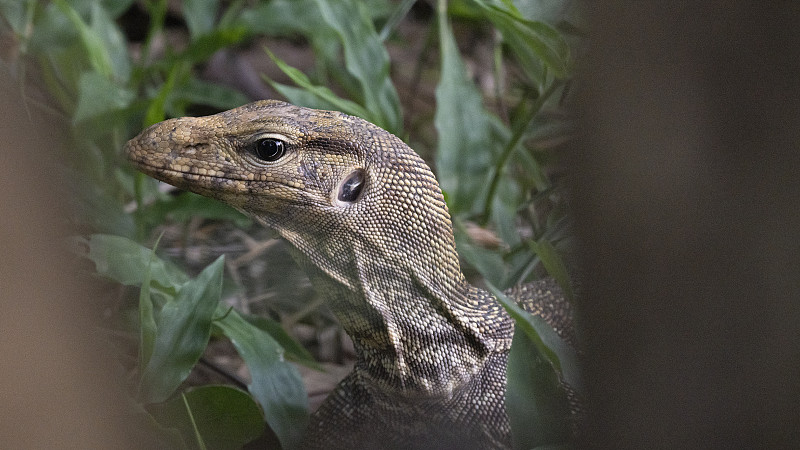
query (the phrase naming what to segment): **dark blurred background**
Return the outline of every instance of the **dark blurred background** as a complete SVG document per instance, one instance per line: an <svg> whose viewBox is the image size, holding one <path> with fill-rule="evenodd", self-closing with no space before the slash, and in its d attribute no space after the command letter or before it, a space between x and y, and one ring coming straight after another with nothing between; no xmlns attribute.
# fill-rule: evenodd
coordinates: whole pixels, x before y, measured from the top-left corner
<svg viewBox="0 0 800 450"><path fill-rule="evenodd" d="M798 448L800 444L800 183L797 179L800 158L800 36L796 22L800 14L798 2L643 2L611 1L588 5L587 16L591 24L579 87L580 136L572 165L574 180L573 214L576 218L586 279L580 308L589 414L586 447L639 449L672 448Z"/></svg>

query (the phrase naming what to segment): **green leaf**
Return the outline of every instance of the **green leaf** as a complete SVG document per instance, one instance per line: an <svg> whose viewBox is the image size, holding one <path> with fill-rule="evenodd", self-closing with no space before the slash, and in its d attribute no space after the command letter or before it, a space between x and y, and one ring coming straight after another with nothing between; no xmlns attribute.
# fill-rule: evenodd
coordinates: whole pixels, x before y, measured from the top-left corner
<svg viewBox="0 0 800 450"><path fill-rule="evenodd" d="M240 21L252 34L264 34L270 36L290 36L295 34L310 35L322 28L324 23L318 12L313 0L274 0L267 2L260 2L254 7L243 11L240 17Z"/></svg>
<svg viewBox="0 0 800 450"><path fill-rule="evenodd" d="M207 450L206 445L201 435L194 417L192 410L184 393L181 393L181 399L184 404L185 410L189 419L194 433L195 441L198 444L199 450Z"/></svg>
<svg viewBox="0 0 800 450"><path fill-rule="evenodd" d="M505 147L500 155L496 159L489 181L488 191L485 198L485 203L483 207L483 211L484 217L496 212L493 204L498 196L498 188L505 177L503 177L506 165L519 146L520 141L523 137L528 129L530 124L543 107L547 100L551 98L559 86L557 83L551 83L538 97L531 105L521 120L516 121L514 130L508 139L505 140Z"/></svg>
<svg viewBox="0 0 800 450"><path fill-rule="evenodd" d="M251 219L232 207L219 201L188 192L183 192L177 195L167 197L141 208L139 219L149 224L160 224L168 217L177 222L185 222L194 217L216 220L230 220L239 228L248 228L253 223Z"/></svg>
<svg viewBox="0 0 800 450"><path fill-rule="evenodd" d="M540 354L544 356L560 374L562 380L579 392L583 391L576 351L560 337L552 327L541 317L532 315L507 297L504 293L491 284L487 283L488 288L504 308L515 321L517 329L521 329L536 346Z"/></svg>
<svg viewBox="0 0 800 450"><path fill-rule="evenodd" d="M278 67L282 71L296 84L331 105L337 110L348 114L367 119L370 117L370 113L355 102L341 98L334 93L327 87L314 85L306 75L297 69L290 66L284 62L267 49L265 50ZM290 101L297 100L289 98ZM268 79L266 80L273 83Z"/></svg>
<svg viewBox="0 0 800 450"><path fill-rule="evenodd" d="M133 92L117 84L107 77L95 72L84 72L80 78L78 88L78 102L73 117L73 123L78 123L93 119L100 118L128 107L135 96Z"/></svg>
<svg viewBox="0 0 800 450"><path fill-rule="evenodd" d="M24 38L26 30L32 20L36 0L0 0L0 14L11 27L14 32L21 41Z"/></svg>
<svg viewBox="0 0 800 450"><path fill-rule="evenodd" d="M157 94L152 100L148 106L145 115L143 126L146 127L162 121L166 118L167 103L180 79L184 79L188 77L190 72L190 67L188 63L184 62L178 62L171 67L166 80L160 87Z"/></svg>
<svg viewBox="0 0 800 450"><path fill-rule="evenodd" d="M195 425L202 441L207 448L217 450L237 450L260 436L264 429L263 417L258 406L247 393L230 386L210 385L189 389L180 396L176 396L162 404L151 405L147 408L161 424L179 429L187 442L195 441Z"/></svg>
<svg viewBox="0 0 800 450"><path fill-rule="evenodd" d="M541 353L532 339L517 326L513 339L507 370L506 407L512 431L513 447L519 449L527 449L545 445L564 444L571 440L571 416L568 399L551 364Z"/></svg>
<svg viewBox="0 0 800 450"><path fill-rule="evenodd" d="M220 305L216 315L223 318L213 323L222 333L228 337L246 363L251 373L252 381L248 387L250 392L263 408L265 419L280 441L284 449L296 448L303 436L304 429L308 418L308 402L306 393L298 372L294 366L284 360L283 349L270 334L247 322L235 311L226 309Z"/></svg>
<svg viewBox="0 0 800 450"><path fill-rule="evenodd" d="M203 62L209 59L218 50L232 47L244 41L248 36L248 30L243 26L237 25L229 28L216 28L192 41L184 52L179 55L179 59L194 64ZM170 62L168 59L167 63L174 63L174 61Z"/></svg>
<svg viewBox="0 0 800 450"><path fill-rule="evenodd" d="M569 46L560 33L544 22L527 20L508 2L472 0L484 9L486 18L490 20L501 32L505 41L516 55L516 59L530 78L541 85L547 80L541 68L546 68L558 78L562 79L568 76L570 61L570 50Z"/></svg>
<svg viewBox="0 0 800 450"><path fill-rule="evenodd" d="M333 2L318 0L317 4L322 17L330 28L334 30L343 46L345 65L349 73L359 81L364 105L371 114L368 119L377 125L395 134L402 134L402 119L398 96L389 76L389 55L374 27L366 4L352 0L344 0Z"/></svg>
<svg viewBox="0 0 800 450"><path fill-rule="evenodd" d="M128 43L120 28L109 14L107 9L101 6L99 2L93 2L91 9L91 30L103 44L103 46L108 55L111 66L113 79L118 82L125 83L130 79L131 69L131 62L128 52Z"/></svg>
<svg viewBox="0 0 800 450"><path fill-rule="evenodd" d="M200 36L210 32L214 27L215 22L219 8L219 4L218 0L182 0L182 6L183 16L185 20L192 39L196 39Z"/></svg>
<svg viewBox="0 0 800 450"><path fill-rule="evenodd" d="M83 16L89 15L95 4L98 4L111 18L117 18L130 8L130 5L136 0L69 0L70 6Z"/></svg>
<svg viewBox="0 0 800 450"><path fill-rule="evenodd" d="M287 333L279 323L269 318L242 314L243 318L249 323L270 334L275 340L285 351L285 355L288 359L312 368L319 370L323 370L319 364L305 348Z"/></svg>
<svg viewBox="0 0 800 450"><path fill-rule="evenodd" d="M506 404L512 428L512 434L515 448L531 448L543 445L564 444L571 438L571 416L569 402L561 380L580 392L582 388L576 353L541 317L531 315L491 284L487 283L488 288L515 321L515 332L509 359L507 375L508 379Z"/></svg>
<svg viewBox="0 0 800 450"><path fill-rule="evenodd" d="M188 281L186 274L175 265L164 261L158 258L152 258L152 251L129 239L119 236L96 234L89 237L89 257L95 264L97 273L123 284L131 286L140 286L147 278L148 272L152 274L152 281L162 288L175 295L184 283Z"/></svg>
<svg viewBox="0 0 800 450"><path fill-rule="evenodd" d="M540 20L548 23L554 26L565 21L574 22L579 22L579 13L581 9L578 1L574 0L514 0L513 4L517 7L521 14L528 20Z"/></svg>
<svg viewBox="0 0 800 450"><path fill-rule="evenodd" d="M439 29L442 60L441 77L436 88L436 110L434 122L439 136L438 149L436 156L437 175L442 189L448 192L448 203L454 215L478 211L488 169L491 165L491 157L493 144L489 114L483 106L481 94L468 77L449 24L446 17L446 11L439 10Z"/></svg>
<svg viewBox="0 0 800 450"><path fill-rule="evenodd" d="M497 285L501 284L506 277L506 270L504 262L501 256L496 252L478 246L471 243L465 233L459 227L455 236L457 249L460 256L473 267L490 283Z"/></svg>
<svg viewBox="0 0 800 450"><path fill-rule="evenodd" d="M139 448L160 449L186 450L187 446L179 430L173 427L163 425L155 418L151 412L145 409L141 404L135 403L132 399L128 398L127 403L124 413L124 418L126 425L124 432L124 437L127 442L135 442Z"/></svg>
<svg viewBox="0 0 800 450"><path fill-rule="evenodd" d="M131 215L125 211L119 200L119 196L110 189L93 184L86 183L80 185L74 191L71 206L76 219L85 225L86 229L94 230L100 233L127 236L133 236L135 232L135 224ZM88 156L84 160L91 160ZM84 178L91 178L84 174Z"/></svg>
<svg viewBox="0 0 800 450"><path fill-rule="evenodd" d="M555 279L564 292L567 299L573 299L573 294L570 279L565 263L553 245L547 239L540 239L537 241L530 241L530 247L539 257L549 275Z"/></svg>
<svg viewBox="0 0 800 450"><path fill-rule="evenodd" d="M169 397L186 377L199 359L206 347L210 337L212 318L220 299L224 266L224 257L220 256L216 261L205 268L198 277L185 283L178 292L176 297L166 302L157 317L157 332L152 355L146 366L142 369L139 388L139 395L143 402L150 403L160 402Z"/></svg>
<svg viewBox="0 0 800 450"><path fill-rule="evenodd" d="M497 185L493 193L491 189L487 194L495 197L491 205L490 217L498 236L505 242L508 247L513 248L517 246L521 241L521 239L518 227L517 212L524 199L524 194L515 177L501 169L503 175L498 178Z"/></svg>
<svg viewBox="0 0 800 450"><path fill-rule="evenodd" d="M194 77L190 77L185 85L179 86L175 91L174 96L185 100L192 104L209 106L223 110L231 109L240 106L249 102L249 98L234 88L201 80Z"/></svg>
<svg viewBox="0 0 800 450"><path fill-rule="evenodd" d="M139 318L140 334L139 357L139 368L145 367L152 356L157 332L157 326L154 315L153 304L150 293L150 285L152 270L152 262L156 260L155 253L156 244L150 254L151 265L149 263L140 289L139 306Z"/></svg>
<svg viewBox="0 0 800 450"><path fill-rule="evenodd" d="M87 56L91 65L95 71L106 77L111 77L112 73L112 69L110 57L101 40L92 31L76 11L69 6L64 0L54 0L55 3L72 23L79 33L80 38Z"/></svg>
<svg viewBox="0 0 800 450"><path fill-rule="evenodd" d="M63 0L55 0L55 3L68 18L79 33L80 39L93 70L108 78L113 78L119 81L127 81L130 75L130 61L127 54L126 42L120 30L98 2L93 3L91 9L91 26L87 25L76 10Z"/></svg>
<svg viewBox="0 0 800 450"><path fill-rule="evenodd" d="M355 115L338 107L334 104L326 100L312 91L307 89L278 83L265 77L263 78L284 98L289 102L296 105L317 109L326 110L339 110L348 114ZM361 113L366 113L362 109ZM355 105L357 109L360 106ZM330 94L335 95L331 92Z"/></svg>

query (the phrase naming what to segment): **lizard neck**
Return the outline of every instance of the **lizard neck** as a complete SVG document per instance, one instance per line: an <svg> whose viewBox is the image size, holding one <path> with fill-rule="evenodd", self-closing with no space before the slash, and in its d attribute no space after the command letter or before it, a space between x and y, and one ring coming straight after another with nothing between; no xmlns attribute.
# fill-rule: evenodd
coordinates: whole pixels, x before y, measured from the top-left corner
<svg viewBox="0 0 800 450"><path fill-rule="evenodd" d="M453 277L452 268L423 273L418 270L419 265L400 261L384 264L385 259L373 257L368 249L360 248L357 241L346 244L330 252L353 262L331 269L314 257L322 253L317 245L314 252L303 251L307 243L295 240L291 233L281 233L300 251L293 254L310 277L317 290L323 294L347 333L353 340L357 355L357 371L386 390L392 390L406 396L449 396L483 370L486 361L493 353L508 351L514 326L500 305L487 293L467 283L460 271ZM352 273L341 275L341 267L352 267Z"/></svg>

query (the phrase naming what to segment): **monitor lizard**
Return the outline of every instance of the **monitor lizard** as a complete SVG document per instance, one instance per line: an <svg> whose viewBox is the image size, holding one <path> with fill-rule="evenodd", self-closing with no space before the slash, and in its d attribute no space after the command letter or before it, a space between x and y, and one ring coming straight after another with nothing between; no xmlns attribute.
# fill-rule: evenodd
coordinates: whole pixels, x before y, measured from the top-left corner
<svg viewBox="0 0 800 450"><path fill-rule="evenodd" d="M293 253L319 292L325 295L358 353L355 367L312 416L303 448L511 448L510 427L504 404L507 359L514 329L513 321L491 294L468 283L461 271L448 209L437 181L423 159L397 137L365 120L338 112L309 109L268 99L210 116L171 119L151 126L126 144L127 158L142 172L177 187L223 201L275 230L295 248ZM529 311L544 318L562 337L572 341L571 307L553 280L542 280L505 291Z"/></svg>

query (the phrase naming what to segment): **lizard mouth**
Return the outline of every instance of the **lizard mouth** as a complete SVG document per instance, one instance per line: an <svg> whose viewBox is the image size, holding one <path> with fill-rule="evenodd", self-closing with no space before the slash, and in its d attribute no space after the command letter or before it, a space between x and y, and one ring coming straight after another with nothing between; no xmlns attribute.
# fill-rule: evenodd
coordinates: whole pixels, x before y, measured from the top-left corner
<svg viewBox="0 0 800 450"><path fill-rule="evenodd" d="M154 164L134 158L129 159L139 171L151 177L181 189L193 192L198 194L215 198L219 198L228 194L241 194L250 196L267 195L273 190L269 187L294 190L299 190L302 186L297 186L274 179L265 177L261 177L252 179L228 174L220 171L210 171L192 166L186 166L179 169L175 166L169 167Z"/></svg>
<svg viewBox="0 0 800 450"><path fill-rule="evenodd" d="M170 167L166 167L152 164L142 161L131 159L138 170L147 175L160 181L179 187L183 188L186 182L196 183L198 182L205 183L209 185L218 185L221 183L236 181L229 178L213 174L193 172L190 170L180 170Z"/></svg>

